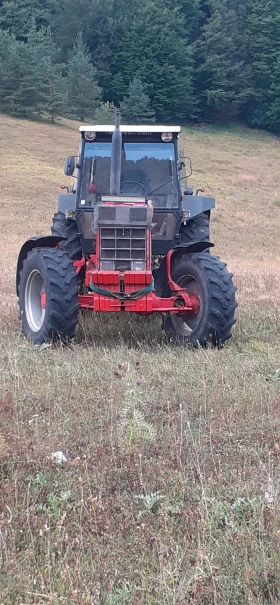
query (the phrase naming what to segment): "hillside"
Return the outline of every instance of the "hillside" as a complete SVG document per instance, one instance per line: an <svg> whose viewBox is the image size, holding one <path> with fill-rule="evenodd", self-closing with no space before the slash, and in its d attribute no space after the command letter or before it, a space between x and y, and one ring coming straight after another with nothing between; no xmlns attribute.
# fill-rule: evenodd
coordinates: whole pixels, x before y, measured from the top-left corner
<svg viewBox="0 0 280 605"><path fill-rule="evenodd" d="M280 602L279 582L280 516L279 496L280 345L280 255L279 240L280 216L279 139L265 133L243 129L185 129L182 138L186 153L192 157L194 173L190 183L217 197L217 210L213 213L212 234L215 249L235 274L239 306L234 337L222 351L191 351L166 347L158 319L82 317L76 342L70 348L51 347L42 350L27 344L20 334L15 288L15 266L21 244L32 235L49 233L52 215L56 210L60 184L67 183L63 174L64 157L77 151L79 142L78 123L63 121L58 127L1 116L0 146L0 206L1 210L0 271L0 487L0 562L1 568L0 602L6 605L39 603L77 605L211 605L275 605ZM52 464L51 453L62 450L68 460L63 465Z"/></svg>

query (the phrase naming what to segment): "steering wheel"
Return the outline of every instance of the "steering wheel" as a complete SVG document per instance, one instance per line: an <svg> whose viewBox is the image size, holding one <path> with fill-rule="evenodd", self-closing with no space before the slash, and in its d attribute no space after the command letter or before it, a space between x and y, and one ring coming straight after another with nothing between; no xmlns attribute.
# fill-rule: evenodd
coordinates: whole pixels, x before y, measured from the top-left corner
<svg viewBox="0 0 280 605"><path fill-rule="evenodd" d="M121 187L126 184L133 184L137 186L130 192L130 196L131 195L136 191L137 187L141 187L142 191L141 193L144 194L145 186L146 188L146 182L145 184L135 181L122 181L121 183ZM121 193L124 193L124 190L123 192L121 188Z"/></svg>

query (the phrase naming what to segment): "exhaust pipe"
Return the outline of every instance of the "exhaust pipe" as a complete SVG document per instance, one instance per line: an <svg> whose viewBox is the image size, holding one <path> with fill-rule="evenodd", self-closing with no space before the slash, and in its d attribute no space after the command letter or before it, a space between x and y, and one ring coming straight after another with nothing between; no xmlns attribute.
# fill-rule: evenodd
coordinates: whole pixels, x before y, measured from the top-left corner
<svg viewBox="0 0 280 605"><path fill-rule="evenodd" d="M113 133L112 140L111 160L110 179L110 195L120 195L121 169L122 147L122 134L120 130L120 110L116 108L115 117L115 129Z"/></svg>

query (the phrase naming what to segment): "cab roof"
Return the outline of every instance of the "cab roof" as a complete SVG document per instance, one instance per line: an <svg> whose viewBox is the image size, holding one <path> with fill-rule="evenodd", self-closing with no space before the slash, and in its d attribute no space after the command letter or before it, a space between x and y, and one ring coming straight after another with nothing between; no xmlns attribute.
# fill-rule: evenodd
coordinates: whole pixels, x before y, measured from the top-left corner
<svg viewBox="0 0 280 605"><path fill-rule="evenodd" d="M134 125L121 125L120 128L121 132L126 133L134 133L138 134L147 133L165 133L163 132L180 133L181 131L181 126L171 126L149 125L140 125L142 126ZM116 126L112 125L88 125L86 126L81 126L79 129L80 132L99 132L103 133L114 132Z"/></svg>

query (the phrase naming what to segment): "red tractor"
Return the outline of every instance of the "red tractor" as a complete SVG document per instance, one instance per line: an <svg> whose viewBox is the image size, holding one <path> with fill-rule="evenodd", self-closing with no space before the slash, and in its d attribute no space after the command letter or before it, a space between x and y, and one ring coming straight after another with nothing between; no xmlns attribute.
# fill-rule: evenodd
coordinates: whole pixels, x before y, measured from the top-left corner
<svg viewBox="0 0 280 605"><path fill-rule="evenodd" d="M186 158L180 157L178 147L180 128L155 126L120 126L120 114L117 110L115 126L84 126L80 128L81 140L79 156L67 158L64 171L67 176L75 176L75 183L70 193L68 187L63 187L67 192L59 196L58 212L53 217L52 235L32 238L23 245L19 254L17 270L17 289L23 333L27 339L39 344L59 339L66 341L74 337L80 308L101 312L134 312L143 316L159 313L163 315L163 326L169 341L195 346L208 344L220 346L231 337L232 326L235 322L235 288L225 264L210 253L209 230L210 214L215 205L215 200L186 188L182 193L181 180Z"/></svg>

